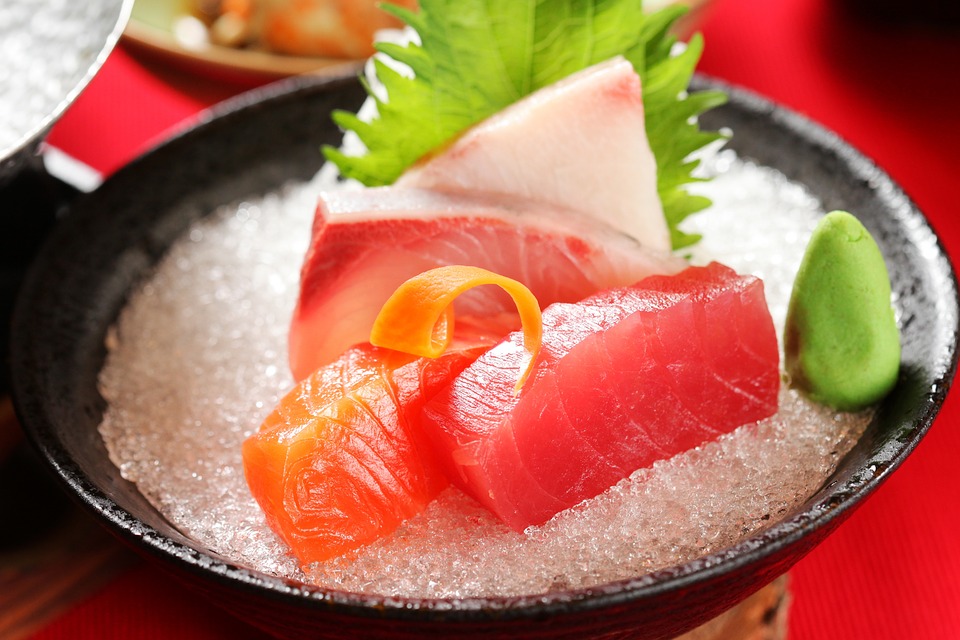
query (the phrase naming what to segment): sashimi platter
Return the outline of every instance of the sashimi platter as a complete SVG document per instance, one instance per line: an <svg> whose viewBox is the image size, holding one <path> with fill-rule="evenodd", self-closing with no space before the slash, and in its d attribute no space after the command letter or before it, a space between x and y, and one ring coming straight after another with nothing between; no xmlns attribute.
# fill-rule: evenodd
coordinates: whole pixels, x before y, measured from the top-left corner
<svg viewBox="0 0 960 640"><path fill-rule="evenodd" d="M82 435L40 430L40 445L86 453L58 466L91 505L128 536L201 571L271 593L280 610L297 600L323 605L314 614L378 619L470 620L549 619L558 602L620 608L626 628L660 637L681 632L780 574L827 533L910 452L932 421L955 368L956 290L950 266L923 217L880 170L821 128L734 89L692 78L703 41L678 42L670 30L683 8L644 12L638 0L572 1L421 0L418 11L385 4L407 27L381 43L361 82L296 80L253 105L237 105L120 172L68 224L109 228L113 249L83 247L65 230L49 246L22 306L57 304L53 333L71 337L69 357L27 336L40 386L60 401L19 404L45 425L58 410L91 422ZM217 153L191 160L199 139L220 140ZM684 615L666 615L690 590ZM39 332L22 312L18 322L28 336ZM673 605L641 603L666 593ZM271 617L262 601L249 616Z"/></svg>

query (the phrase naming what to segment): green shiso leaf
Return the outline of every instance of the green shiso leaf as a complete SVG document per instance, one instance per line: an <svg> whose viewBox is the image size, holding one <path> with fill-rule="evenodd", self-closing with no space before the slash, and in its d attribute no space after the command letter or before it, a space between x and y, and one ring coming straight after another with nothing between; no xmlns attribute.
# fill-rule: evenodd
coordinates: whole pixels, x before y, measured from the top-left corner
<svg viewBox="0 0 960 640"><path fill-rule="evenodd" d="M334 147L324 147L325 156L338 166L341 174L369 186L390 185L413 163L447 144L468 128L527 95L570 74L620 54L629 60L641 77L647 134L657 163L658 189L675 249L690 245L700 238L677 229L683 218L710 205L708 199L688 194L684 186L697 180L690 174L699 162L689 160L690 153L721 137L718 133L700 131L695 116L726 101L722 92L686 93L704 43L696 35L680 53L674 51L675 38L669 29L687 9L675 5L647 15L642 8L642 0L421 0L418 13L388 4L383 7L417 32L421 44L377 43L378 52L413 69L413 79L374 59L375 74L389 100L375 99L378 115L370 122L362 122L356 115L338 110L333 119L342 129L355 132L367 150L360 156L347 155Z"/></svg>

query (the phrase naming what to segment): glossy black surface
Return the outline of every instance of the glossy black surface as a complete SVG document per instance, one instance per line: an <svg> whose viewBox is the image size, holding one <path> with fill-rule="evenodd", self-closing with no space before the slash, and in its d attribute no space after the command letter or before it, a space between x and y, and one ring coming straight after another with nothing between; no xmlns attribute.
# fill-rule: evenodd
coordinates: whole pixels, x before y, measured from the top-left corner
<svg viewBox="0 0 960 640"><path fill-rule="evenodd" d="M887 260L902 320L903 366L900 380L864 436L833 477L796 515L724 552L648 576L588 590L537 597L446 602L379 598L313 589L246 570L198 547L171 527L108 460L97 429L103 405L95 384L104 354L104 336L131 290L193 218L221 203L268 190L291 178L307 178L320 167L319 145L340 138L327 115L332 107L355 109L363 97L356 82L295 80L234 102L224 113L123 169L94 193L81 198L44 248L27 280L14 316L13 366L16 407L31 439L68 487L118 535L177 573L213 601L276 635L291 637L466 636L481 634L533 637L672 637L719 613L786 570L828 534L909 454L926 432L943 401L956 366L957 289L953 271L937 238L907 196L867 159L818 126L755 96L732 90L732 101L703 119L708 128L728 127L737 132L731 144L741 155L776 168L808 186L828 207L853 210L876 237ZM201 205L184 209L176 205L185 201Z"/></svg>
<svg viewBox="0 0 960 640"><path fill-rule="evenodd" d="M13 307L20 284L33 258L54 225L57 218L79 192L48 174L39 161L24 164L13 178L0 185L0 395L6 395L9 390L9 375L8 366L10 323Z"/></svg>

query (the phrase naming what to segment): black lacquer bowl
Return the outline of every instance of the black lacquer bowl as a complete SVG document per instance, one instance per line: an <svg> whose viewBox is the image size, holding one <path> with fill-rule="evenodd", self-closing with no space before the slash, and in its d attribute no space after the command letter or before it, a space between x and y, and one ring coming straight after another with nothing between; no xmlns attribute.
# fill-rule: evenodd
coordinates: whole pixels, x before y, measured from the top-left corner
<svg viewBox="0 0 960 640"><path fill-rule="evenodd" d="M707 128L730 127L736 134L731 144L741 155L776 168L810 188L830 208L854 210L877 239L887 260L902 320L903 364L900 380L855 448L843 459L835 475L794 516L728 550L654 574L586 590L520 598L430 601L372 597L316 589L235 566L177 532L111 464L97 430L104 404L95 382L105 354L104 337L130 292L190 222L189 213L271 190L289 179L310 177L321 165L320 144L338 142L339 134L328 118L332 107L355 109L364 97L357 81L313 81L300 78L232 102L216 116L123 169L95 192L81 199L45 245L25 283L14 318L13 363L16 408L31 439L68 488L117 535L238 616L277 635L289 637L471 636L579 638L588 637L669 638L704 622L784 572L828 535L901 463L927 431L943 401L955 370L958 308L956 280L943 249L922 215L882 171L831 133L794 114L741 91L731 90L731 102L702 118ZM202 206L179 207L185 201Z"/></svg>

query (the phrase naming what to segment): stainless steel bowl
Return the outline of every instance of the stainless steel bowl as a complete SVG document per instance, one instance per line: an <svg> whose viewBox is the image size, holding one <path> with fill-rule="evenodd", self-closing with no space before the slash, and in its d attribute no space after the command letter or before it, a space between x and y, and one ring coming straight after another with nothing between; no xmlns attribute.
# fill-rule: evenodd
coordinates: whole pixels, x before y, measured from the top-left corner
<svg viewBox="0 0 960 640"><path fill-rule="evenodd" d="M134 0L3 0L0 4L0 83L0 186L17 173L36 153L38 145L50 128L93 78L116 43L129 17Z"/></svg>

